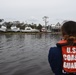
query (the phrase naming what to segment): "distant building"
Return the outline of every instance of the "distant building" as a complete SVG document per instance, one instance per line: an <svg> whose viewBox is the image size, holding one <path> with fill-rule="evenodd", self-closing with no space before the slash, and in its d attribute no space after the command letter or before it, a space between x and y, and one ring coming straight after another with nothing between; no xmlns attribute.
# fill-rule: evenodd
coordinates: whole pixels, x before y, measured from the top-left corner
<svg viewBox="0 0 76 75"><path fill-rule="evenodd" d="M31 27L25 27L25 30L19 30L22 32L38 32L40 31L36 29L32 29Z"/></svg>
<svg viewBox="0 0 76 75"><path fill-rule="evenodd" d="M11 29L11 31L18 32L16 31L20 31L20 28L15 27L17 26L12 26Z"/></svg>
<svg viewBox="0 0 76 75"><path fill-rule="evenodd" d="M41 31L43 32L47 32L47 29L44 27L42 27Z"/></svg>
<svg viewBox="0 0 76 75"><path fill-rule="evenodd" d="M51 31L54 32L60 32L61 26L62 25L58 22L56 25L54 24L51 25Z"/></svg>
<svg viewBox="0 0 76 75"><path fill-rule="evenodd" d="M4 31L6 31L6 27L5 26L1 26L0 31L6 32Z"/></svg>

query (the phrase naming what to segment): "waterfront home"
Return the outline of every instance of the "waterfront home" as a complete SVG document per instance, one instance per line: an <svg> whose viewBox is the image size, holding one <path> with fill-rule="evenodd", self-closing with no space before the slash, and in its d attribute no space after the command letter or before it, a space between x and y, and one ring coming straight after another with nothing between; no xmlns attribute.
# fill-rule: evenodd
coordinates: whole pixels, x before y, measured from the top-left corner
<svg viewBox="0 0 76 75"><path fill-rule="evenodd" d="M6 31L6 27L5 26L1 26L0 31L6 32L4 31Z"/></svg>
<svg viewBox="0 0 76 75"><path fill-rule="evenodd" d="M12 26L11 29L11 31L17 32L20 31L20 28L15 27L17 26Z"/></svg>
<svg viewBox="0 0 76 75"><path fill-rule="evenodd" d="M51 24L51 31L54 32L60 32L61 26L62 25L58 22L55 26L55 24Z"/></svg>
<svg viewBox="0 0 76 75"><path fill-rule="evenodd" d="M39 32L39 30L35 29L30 28L32 27L25 27L25 29L23 30L19 30L22 32Z"/></svg>
<svg viewBox="0 0 76 75"><path fill-rule="evenodd" d="M41 31L43 32L47 32L47 31L46 27L42 27Z"/></svg>

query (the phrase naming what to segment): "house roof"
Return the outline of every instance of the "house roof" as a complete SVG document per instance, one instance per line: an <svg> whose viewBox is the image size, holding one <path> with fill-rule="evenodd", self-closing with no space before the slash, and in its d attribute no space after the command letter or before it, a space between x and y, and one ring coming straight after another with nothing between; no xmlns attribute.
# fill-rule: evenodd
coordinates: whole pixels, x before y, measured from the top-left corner
<svg viewBox="0 0 76 75"><path fill-rule="evenodd" d="M58 22L57 24L53 24L51 25L52 29L60 29L61 28L61 24Z"/></svg>
<svg viewBox="0 0 76 75"><path fill-rule="evenodd" d="M32 30L32 28L30 27L26 27L25 30Z"/></svg>

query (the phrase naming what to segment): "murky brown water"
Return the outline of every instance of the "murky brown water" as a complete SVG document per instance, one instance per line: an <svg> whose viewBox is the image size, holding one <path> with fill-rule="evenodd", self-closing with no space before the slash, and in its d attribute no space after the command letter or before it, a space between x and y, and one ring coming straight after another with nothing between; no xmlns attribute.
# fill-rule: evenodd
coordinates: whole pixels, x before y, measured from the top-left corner
<svg viewBox="0 0 76 75"><path fill-rule="evenodd" d="M0 75L53 75L53 74L50 68L48 61L48 55L49 49L51 46L55 46L55 44L60 38L60 36L58 35L52 35L49 33L47 34L33 34L35 35L29 34L10 34L12 35L6 34L0 34Z"/></svg>

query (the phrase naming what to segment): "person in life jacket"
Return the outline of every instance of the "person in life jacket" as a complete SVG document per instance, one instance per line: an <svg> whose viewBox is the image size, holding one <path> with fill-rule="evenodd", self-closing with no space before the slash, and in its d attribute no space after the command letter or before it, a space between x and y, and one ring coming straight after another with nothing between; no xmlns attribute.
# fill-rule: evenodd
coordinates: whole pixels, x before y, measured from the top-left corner
<svg viewBox="0 0 76 75"><path fill-rule="evenodd" d="M56 45L56 47L51 47L49 51L48 58L49 63L52 70L55 75L76 75L76 22L74 21L68 21L64 23L61 28L61 31L63 39L59 41Z"/></svg>

